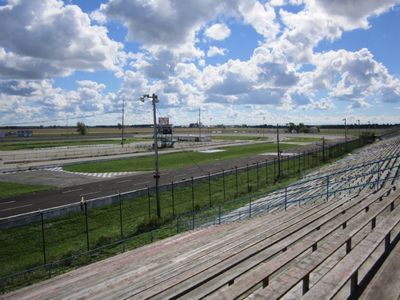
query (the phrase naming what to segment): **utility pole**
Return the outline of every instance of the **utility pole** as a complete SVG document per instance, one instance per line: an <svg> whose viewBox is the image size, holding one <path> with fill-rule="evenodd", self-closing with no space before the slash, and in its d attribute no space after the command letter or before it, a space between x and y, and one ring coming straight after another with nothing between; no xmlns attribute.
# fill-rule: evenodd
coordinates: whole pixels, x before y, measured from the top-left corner
<svg viewBox="0 0 400 300"><path fill-rule="evenodd" d="M122 114L121 135L121 146L124 147L124 110L125 102L125 98L123 98Z"/></svg>
<svg viewBox="0 0 400 300"><path fill-rule="evenodd" d="M144 102L146 97L152 100L153 112L153 123L154 131L153 129L154 141L155 163L155 171L154 175L155 181L156 195L157 217L161 218L160 196L159 185L160 176L159 169L158 145L158 132L156 116L156 105L159 101L157 95L153 93L151 96L147 94L140 97L140 101Z"/></svg>
<svg viewBox="0 0 400 300"><path fill-rule="evenodd" d="M278 178L280 178L281 174L281 157L279 139L279 126L277 122L277 150L278 166Z"/></svg>

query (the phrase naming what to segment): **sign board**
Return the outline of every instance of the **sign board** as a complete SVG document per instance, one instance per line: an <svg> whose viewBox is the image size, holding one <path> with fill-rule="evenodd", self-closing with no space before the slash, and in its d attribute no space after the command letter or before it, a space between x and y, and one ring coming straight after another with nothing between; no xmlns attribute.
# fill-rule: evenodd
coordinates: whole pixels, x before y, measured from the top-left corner
<svg viewBox="0 0 400 300"><path fill-rule="evenodd" d="M163 126L164 125L169 125L169 118L167 117L159 117L158 120L159 125Z"/></svg>

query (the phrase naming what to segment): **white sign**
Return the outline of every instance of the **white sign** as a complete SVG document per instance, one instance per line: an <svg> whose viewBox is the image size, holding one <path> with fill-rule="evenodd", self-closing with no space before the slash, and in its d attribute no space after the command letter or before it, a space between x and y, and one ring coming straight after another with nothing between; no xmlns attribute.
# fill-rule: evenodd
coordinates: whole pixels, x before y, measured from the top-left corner
<svg viewBox="0 0 400 300"><path fill-rule="evenodd" d="M159 125L169 125L169 117L159 117L159 120L158 118Z"/></svg>

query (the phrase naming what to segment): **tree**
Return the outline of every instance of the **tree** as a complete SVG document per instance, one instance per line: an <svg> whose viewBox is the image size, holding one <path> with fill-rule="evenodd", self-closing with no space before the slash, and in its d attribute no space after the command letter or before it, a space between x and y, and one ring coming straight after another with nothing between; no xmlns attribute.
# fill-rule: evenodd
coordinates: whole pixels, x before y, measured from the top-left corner
<svg viewBox="0 0 400 300"><path fill-rule="evenodd" d="M87 129L86 125L82 122L77 122L77 132L82 135L86 135L87 133Z"/></svg>
<svg viewBox="0 0 400 300"><path fill-rule="evenodd" d="M122 127L121 123L118 123L117 126L120 131L122 128Z"/></svg>

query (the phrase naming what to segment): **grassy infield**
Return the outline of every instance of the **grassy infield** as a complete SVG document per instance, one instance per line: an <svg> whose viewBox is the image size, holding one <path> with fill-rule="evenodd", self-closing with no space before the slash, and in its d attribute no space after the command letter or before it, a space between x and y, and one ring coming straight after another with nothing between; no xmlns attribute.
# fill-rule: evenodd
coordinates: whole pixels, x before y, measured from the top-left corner
<svg viewBox="0 0 400 300"><path fill-rule="evenodd" d="M173 216L173 212L178 215L192 210L192 187L174 188L173 198L171 189L161 193L161 207L163 219L159 221L155 218L156 208L154 195L140 197L133 199L121 199L120 204L88 210L87 218L88 230L86 232L86 219L84 211L49 220L44 216L44 235L42 235L42 227L39 217L36 223L26 226L0 231L0 263L2 267L0 271L0 277L40 266L45 262L49 265L45 268L39 268L31 273L15 277L11 280L0 281L0 290L8 290L46 278L50 273L54 275L125 250L135 248L153 241L173 235L177 232L176 220ZM208 182L195 184L194 189L194 201L196 210L211 206L217 206L225 203L223 207L224 211L233 210L249 200L239 200L246 195L264 193L278 188L295 180L303 170L303 161L298 165L294 171L292 164L288 171L287 162L283 163L282 168L286 172L280 182L276 183L274 178L274 167L270 165L259 170L257 182L257 173L255 169L249 171L249 191L246 172L238 173L238 193L236 193L236 180L235 175L225 176L225 197L223 191L223 182L222 178L211 180L211 200L209 196ZM214 155L221 156L223 152L225 158L231 158L253 154L260 151L268 152L267 144L256 144L249 148L243 147L227 148L227 151L213 154L190 153L191 160L203 162L218 159ZM320 157L310 156L304 160L307 164L306 169L317 166L320 162ZM162 155L162 162L168 161L172 164L182 160L173 154ZM96 249L91 255L83 254L88 250ZM282 149L288 149L294 145L282 145ZM114 243L113 247L105 246ZM117 242L123 238L123 243ZM122 164L127 165L126 159ZM228 200L239 199L234 202ZM153 161L149 158L151 166Z"/></svg>

